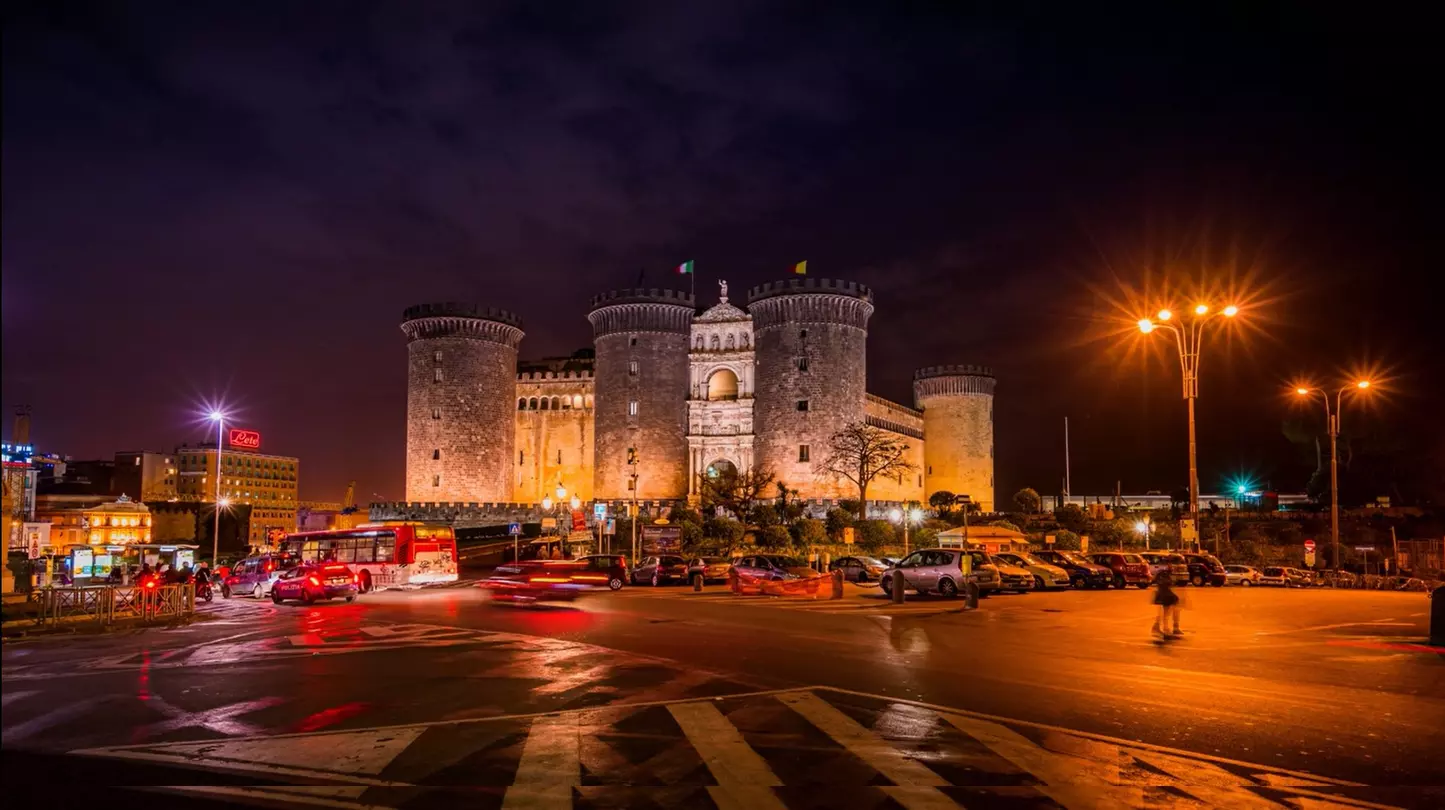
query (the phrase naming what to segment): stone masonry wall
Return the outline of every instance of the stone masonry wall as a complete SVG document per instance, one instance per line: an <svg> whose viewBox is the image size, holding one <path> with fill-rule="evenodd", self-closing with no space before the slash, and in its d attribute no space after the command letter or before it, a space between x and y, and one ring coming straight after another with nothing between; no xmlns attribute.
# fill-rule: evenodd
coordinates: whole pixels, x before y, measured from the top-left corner
<svg viewBox="0 0 1445 810"><path fill-rule="evenodd" d="M919 370L915 376L915 401L923 413L924 431L927 438L924 455L925 490L928 495L941 490L970 495L982 511L991 512L995 509L994 478L994 435L993 412L995 381L990 370L977 366L943 366Z"/></svg>
<svg viewBox="0 0 1445 810"><path fill-rule="evenodd" d="M594 484L593 456L594 452L594 389L592 372L536 372L519 374L517 380L516 441L513 467L516 472L513 494L518 501L540 502L544 496L554 493L559 482L572 494L586 501L592 500ZM544 397L548 403L546 409L539 407Z"/></svg>
<svg viewBox="0 0 1445 810"><path fill-rule="evenodd" d="M589 317L594 329L595 364L594 497L605 500L630 498L628 448L635 448L639 457L637 499L684 499L688 493L686 406L689 383L688 335L695 308L692 296L668 290L627 290L596 297Z"/></svg>
<svg viewBox="0 0 1445 810"><path fill-rule="evenodd" d="M800 279L762 285L749 291L749 309L754 321L756 364L754 411L755 455L759 467L773 471L781 481L800 492L802 498L856 498L852 483L816 475L814 467L826 456L829 437L847 424L865 420L867 322L873 310L870 290L862 285L825 279ZM802 447L807 447L807 461L801 458Z"/></svg>
<svg viewBox="0 0 1445 810"><path fill-rule="evenodd" d="M497 310L483 310L466 304L437 304L408 308L402 328L408 339L408 381L406 491L408 501L512 501L517 349L523 334L516 316Z"/></svg>

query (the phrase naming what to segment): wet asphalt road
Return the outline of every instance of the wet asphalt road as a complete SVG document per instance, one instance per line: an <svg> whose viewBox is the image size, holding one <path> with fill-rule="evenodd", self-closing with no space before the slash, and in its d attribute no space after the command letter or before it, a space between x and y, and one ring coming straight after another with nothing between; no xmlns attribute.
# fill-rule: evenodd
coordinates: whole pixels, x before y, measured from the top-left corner
<svg viewBox="0 0 1445 810"><path fill-rule="evenodd" d="M494 790L498 806L558 806L519 803L528 761L548 762L547 735L561 733L576 753L577 785L657 785L647 802L661 806L729 806L724 773L771 774L784 806L803 806L786 792L801 782L816 791L856 781L879 793L877 806L931 807L935 798L896 792L910 777L890 771L891 754L858 744L835 714L891 740L946 779L930 789L968 807L995 803L949 793L973 768L1002 796L1022 789L1048 806L1080 806L1093 800L997 785L1032 784L1059 752L1134 751L1133 763L1158 780L1148 756L1212 756L1215 770L1241 763L1373 785L1367 799L1427 807L1440 796L1412 789L1442 784L1445 657L1416 645L1428 631L1424 594L1243 589L1187 589L1184 640L1161 647L1150 641L1147 592L1065 592L994 596L966 613L955 603L918 601L898 610L851 588L843 603L734 598L721 590L633 589L587 597L570 606L522 608L492 604L472 587L368 595L355 603L307 607L218 599L205 620L177 629L44 639L5 644L3 733L5 752L95 749L180 762L266 760L251 741L287 734L280 759L303 769L283 776L310 779L318 772L368 773L365 761L350 770L324 765L349 745L378 753L367 804L409 804L405 796L377 797L395 784L445 783L442 759ZM742 736L717 757L742 756L728 772L704 749L731 734ZM1046 763L1007 746L1014 734L1052 752ZM638 796L589 797L581 786L578 801L636 807ZM1216 773L1190 772L1196 782L1229 781ZM827 806L865 806L860 793ZM743 806L766 806L759 797L741 792ZM400 740L374 730L407 726ZM232 749L192 746L229 740ZM967 724L1004 722L1002 731Z"/></svg>

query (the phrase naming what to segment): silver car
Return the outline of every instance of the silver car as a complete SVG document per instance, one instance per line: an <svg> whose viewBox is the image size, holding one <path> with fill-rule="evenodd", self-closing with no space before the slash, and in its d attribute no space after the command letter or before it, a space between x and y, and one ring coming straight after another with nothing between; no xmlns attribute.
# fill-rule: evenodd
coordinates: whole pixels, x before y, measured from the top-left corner
<svg viewBox="0 0 1445 810"><path fill-rule="evenodd" d="M996 592L1000 586L1000 576L997 568L983 551L934 548L915 551L882 574L881 583L884 593L891 595L893 571L901 571L905 588L923 594L935 594L947 597L956 597L966 579L962 569L963 555L971 557L972 573L967 577L977 584L981 595Z"/></svg>

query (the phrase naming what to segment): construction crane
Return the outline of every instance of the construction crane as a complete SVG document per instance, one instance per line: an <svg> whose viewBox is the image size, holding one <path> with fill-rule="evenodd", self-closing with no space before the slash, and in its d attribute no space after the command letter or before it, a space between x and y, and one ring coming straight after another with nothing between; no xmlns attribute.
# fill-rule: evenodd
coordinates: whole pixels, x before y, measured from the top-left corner
<svg viewBox="0 0 1445 810"><path fill-rule="evenodd" d="M356 481L352 480L348 484L342 504L341 513L346 514L354 513L357 509L355 505L355 497Z"/></svg>

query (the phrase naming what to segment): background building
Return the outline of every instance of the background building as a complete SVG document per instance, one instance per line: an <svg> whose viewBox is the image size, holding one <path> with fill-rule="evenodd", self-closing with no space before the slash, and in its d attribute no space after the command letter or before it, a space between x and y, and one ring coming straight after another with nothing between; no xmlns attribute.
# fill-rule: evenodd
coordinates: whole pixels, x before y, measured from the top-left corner
<svg viewBox="0 0 1445 810"><path fill-rule="evenodd" d="M142 502L172 501L178 499L178 470L175 453L168 453L127 451L115 454L110 484L110 495L126 495Z"/></svg>
<svg viewBox="0 0 1445 810"><path fill-rule="evenodd" d="M246 537L249 545L264 545L269 530L295 531L298 505L298 474L299 462L298 458L227 449L220 455L221 497L228 500L232 507L249 507ZM218 454L214 447L192 447L182 445L174 455L177 465L177 498L183 501L202 504L214 504ZM203 516L211 507L200 509Z"/></svg>

